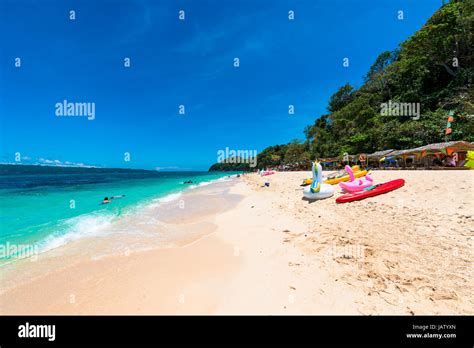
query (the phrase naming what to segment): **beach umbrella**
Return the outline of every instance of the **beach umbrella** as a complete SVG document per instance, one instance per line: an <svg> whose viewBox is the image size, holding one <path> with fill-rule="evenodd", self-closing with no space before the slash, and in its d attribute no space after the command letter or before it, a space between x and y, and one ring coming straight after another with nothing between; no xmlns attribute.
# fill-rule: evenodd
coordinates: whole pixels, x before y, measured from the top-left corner
<svg viewBox="0 0 474 348"><path fill-rule="evenodd" d="M466 167L474 169L474 151L467 151L466 158L466 163L463 165Z"/></svg>

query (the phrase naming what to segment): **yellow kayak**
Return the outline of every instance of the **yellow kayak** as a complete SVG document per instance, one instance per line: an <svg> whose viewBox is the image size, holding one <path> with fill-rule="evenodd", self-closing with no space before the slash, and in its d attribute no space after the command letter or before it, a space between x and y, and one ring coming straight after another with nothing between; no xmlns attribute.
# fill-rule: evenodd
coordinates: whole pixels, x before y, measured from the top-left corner
<svg viewBox="0 0 474 348"><path fill-rule="evenodd" d="M349 180L350 178L348 174L332 178L328 178L324 183L334 185L339 183L340 182L344 182ZM363 170L361 171L359 166L355 164L352 168L355 178L358 178L366 175L368 172L367 170ZM303 180L303 185L309 185L311 184L313 180L312 178L308 178Z"/></svg>
<svg viewBox="0 0 474 348"><path fill-rule="evenodd" d="M344 175L344 176L327 180L323 182L326 184L330 184L333 185L337 184L341 182L349 181L350 178L349 175ZM357 178L364 176L369 172L366 170L361 170L363 171L354 172L354 177Z"/></svg>

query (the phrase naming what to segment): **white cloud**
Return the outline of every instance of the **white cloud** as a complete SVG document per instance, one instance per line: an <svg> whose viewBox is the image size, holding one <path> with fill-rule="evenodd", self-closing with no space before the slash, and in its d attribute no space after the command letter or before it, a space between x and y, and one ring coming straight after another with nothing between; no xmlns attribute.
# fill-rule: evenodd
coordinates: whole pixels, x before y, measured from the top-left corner
<svg viewBox="0 0 474 348"><path fill-rule="evenodd" d="M58 163L54 161L58 161L60 164L60 161L56 160L52 160L43 158L39 158L39 160L37 160L41 163L46 164L54 164Z"/></svg>
<svg viewBox="0 0 474 348"><path fill-rule="evenodd" d="M176 170L180 168L176 166L166 166L164 167L155 167L156 172L157 171L168 170Z"/></svg>

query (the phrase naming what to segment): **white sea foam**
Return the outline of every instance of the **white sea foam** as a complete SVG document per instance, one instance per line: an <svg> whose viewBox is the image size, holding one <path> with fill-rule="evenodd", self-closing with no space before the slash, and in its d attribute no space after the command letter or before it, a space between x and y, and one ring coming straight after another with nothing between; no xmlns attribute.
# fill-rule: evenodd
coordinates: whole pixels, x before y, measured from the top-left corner
<svg viewBox="0 0 474 348"><path fill-rule="evenodd" d="M157 198L158 199L153 199L151 203L146 204L146 207L149 208L154 208L158 207L164 203L168 203L176 200L180 198L182 194L182 192L176 192L178 193L174 193L168 194L163 197Z"/></svg>
<svg viewBox="0 0 474 348"><path fill-rule="evenodd" d="M170 202L176 200L181 197L182 193L180 192L176 192L178 193L172 193L158 199L157 198L157 202L161 203L165 203Z"/></svg>
<svg viewBox="0 0 474 348"><path fill-rule="evenodd" d="M147 205L148 208L155 208L160 206L161 204L166 203L172 202L179 199L182 195L182 194L185 190L189 190L217 183L218 182L222 182L231 180L231 178L223 177L221 178L215 179L208 181L204 181L198 184L194 184L184 187L183 190L178 192L169 194L164 196L165 197L158 198L153 200L152 203L148 204Z"/></svg>
<svg viewBox="0 0 474 348"><path fill-rule="evenodd" d="M67 229L60 234L54 234L48 237L42 242L40 243L39 252L45 252L66 245L67 243L75 241L85 237L93 237L106 234L114 219L114 215L98 214L91 214L83 215L70 219L65 222Z"/></svg>
<svg viewBox="0 0 474 348"><path fill-rule="evenodd" d="M222 177L220 178L208 181L205 181L195 185L190 185L189 188L190 189L206 186L220 182L224 182L232 180L231 179L231 177Z"/></svg>

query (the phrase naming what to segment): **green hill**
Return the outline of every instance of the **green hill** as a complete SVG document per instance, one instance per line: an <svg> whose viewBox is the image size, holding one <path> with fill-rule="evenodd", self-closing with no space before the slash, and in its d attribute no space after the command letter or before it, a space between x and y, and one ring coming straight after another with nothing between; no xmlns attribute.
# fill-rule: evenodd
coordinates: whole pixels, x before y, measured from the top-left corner
<svg viewBox="0 0 474 348"><path fill-rule="evenodd" d="M368 153L384 149L405 149L444 141L447 118L450 111L454 113L454 120L448 140L459 140L474 141L474 103L472 82L474 75L473 45L474 1L452 0L436 11L423 27L392 52L382 52L370 68L361 87L357 88L347 84L339 88L330 98L327 109L328 113L317 117L312 125L307 126L304 131L306 138L303 142L294 141L288 144L268 147L259 154L257 167L261 168L283 164L308 161L309 159L339 156L345 152L355 154L363 152ZM387 105L392 106L387 114ZM419 108L419 113L414 112Z"/></svg>

